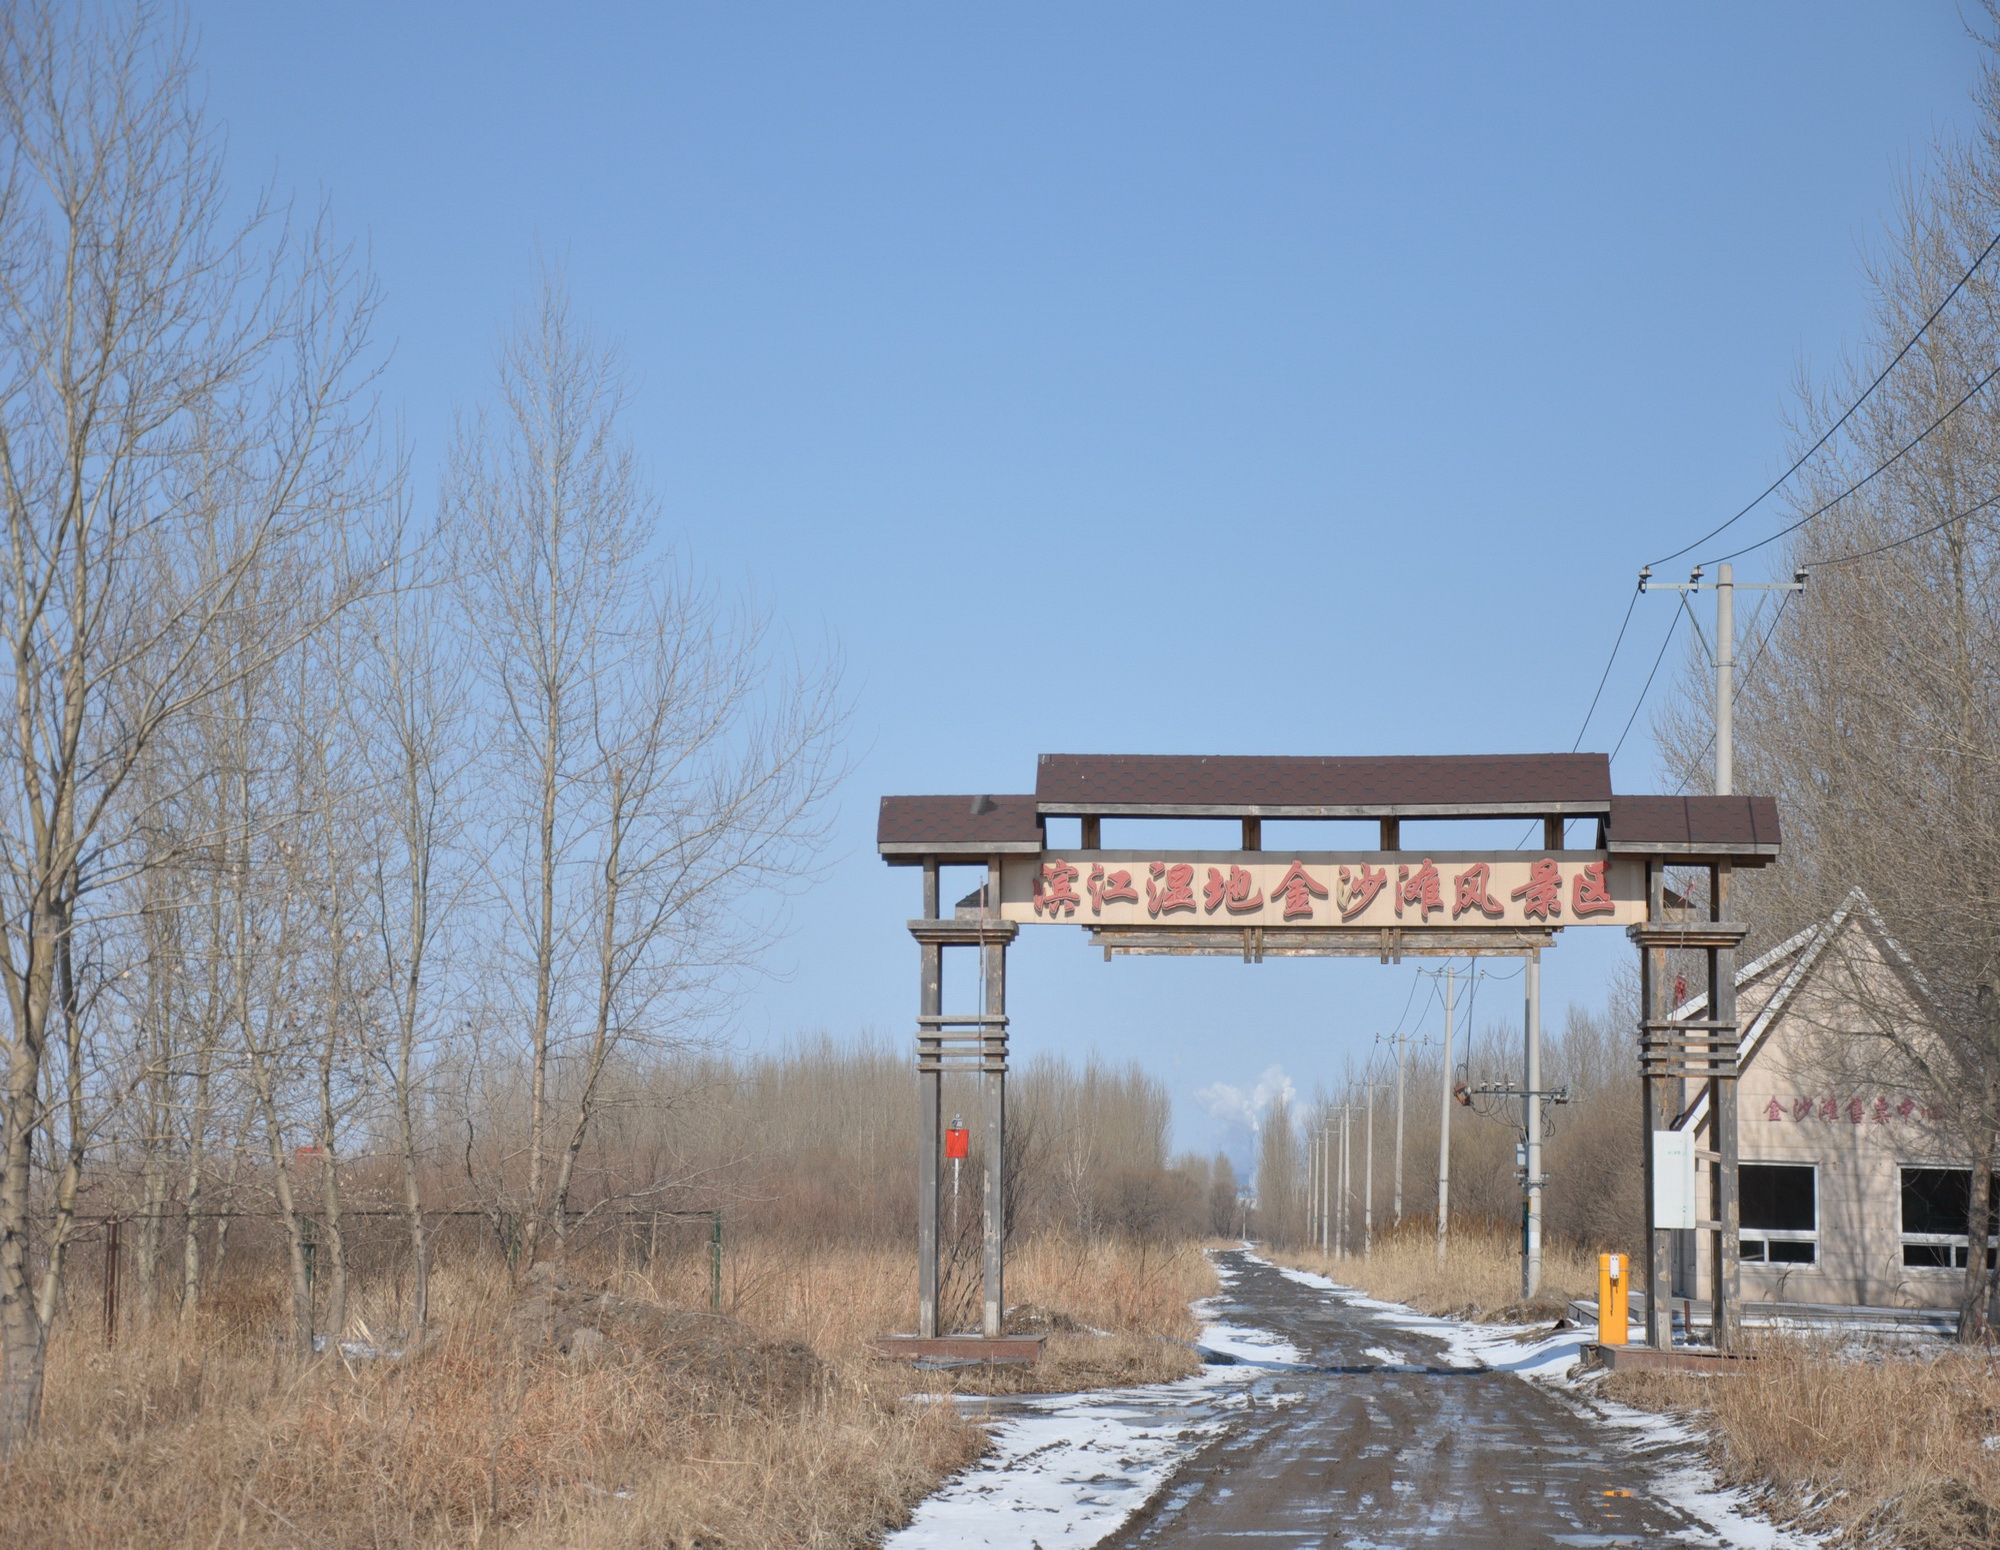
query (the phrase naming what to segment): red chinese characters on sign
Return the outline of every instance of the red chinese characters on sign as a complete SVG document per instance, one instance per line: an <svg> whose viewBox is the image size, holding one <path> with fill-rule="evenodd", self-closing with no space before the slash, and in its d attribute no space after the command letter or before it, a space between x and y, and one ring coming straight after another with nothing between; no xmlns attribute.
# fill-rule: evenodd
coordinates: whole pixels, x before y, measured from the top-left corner
<svg viewBox="0 0 2000 1550"><path fill-rule="evenodd" d="M1203 901L1206 912L1211 915L1224 906L1232 914L1252 913L1263 908L1264 896L1261 889L1256 889L1254 875L1239 866L1231 865L1226 878L1217 867L1208 867L1208 878L1203 891Z"/></svg>
<svg viewBox="0 0 2000 1550"><path fill-rule="evenodd" d="M1824 1122L1837 1122L1844 1117L1849 1124L1887 1123L1894 1119L1908 1120L1914 1117L1929 1121L1940 1119L1942 1112L1935 1107L1919 1105L1907 1097L1893 1103L1886 1095L1878 1095L1872 1101L1864 1097L1852 1097L1846 1100L1830 1097L1797 1096L1792 1099L1788 1112L1782 1101L1774 1097L1765 1105L1767 1120L1778 1121L1788 1116L1794 1123L1801 1123L1814 1118Z"/></svg>
<svg viewBox="0 0 2000 1550"><path fill-rule="evenodd" d="M1615 913L1616 905L1608 889L1608 860L1600 860L1582 867L1572 875L1572 909L1575 916L1580 919L1594 915Z"/></svg>
<svg viewBox="0 0 2000 1550"><path fill-rule="evenodd" d="M1415 906L1420 910L1420 919L1427 921L1430 913L1444 909L1441 893L1441 875L1428 857L1414 873L1405 865L1398 867L1398 885L1394 912L1401 919L1406 905Z"/></svg>
<svg viewBox="0 0 2000 1550"><path fill-rule="evenodd" d="M1365 911L1390 880L1387 866L1377 869L1363 862L1352 874L1347 866L1339 867L1336 903L1343 921L1351 920Z"/></svg>
<svg viewBox="0 0 2000 1550"><path fill-rule="evenodd" d="M1468 911L1475 910L1488 919L1498 919L1504 915L1504 907L1490 892L1491 868L1486 862L1474 864L1454 878L1455 897L1451 912L1452 919L1456 920Z"/></svg>
<svg viewBox="0 0 2000 1550"><path fill-rule="evenodd" d="M1091 913L1100 916L1105 903L1139 903L1139 898L1130 871L1123 869L1107 872L1103 865L1093 864L1087 884L1091 900Z"/></svg>
<svg viewBox="0 0 2000 1550"><path fill-rule="evenodd" d="M1076 867L1058 859L1042 865L1033 878L1033 906L1035 914L1052 920L1073 918L1082 901L1072 888L1080 873Z"/></svg>
<svg viewBox="0 0 2000 1550"><path fill-rule="evenodd" d="M1510 898L1522 903L1525 918L1547 921L1562 914L1561 888L1562 880L1558 864L1553 858L1543 857L1532 863L1528 882L1510 892Z"/></svg>
<svg viewBox="0 0 2000 1550"><path fill-rule="evenodd" d="M1184 914L1213 925L1277 917L1288 923L1361 924L1377 904L1386 901L1397 925L1418 926L1465 924L1475 926L1614 918L1623 907L1611 894L1611 859L1569 860L1556 856L1436 861L1430 856L1403 864L1324 858L1322 865L1338 876L1323 881L1296 856L1280 875L1277 856L1208 865L1160 857L1119 864L1087 858L1038 860L1028 869L1033 918L1052 921L1116 919L1123 912L1111 906L1144 906L1153 921ZM1331 899L1336 914L1319 918L1315 901ZM1526 875L1519 887L1501 888Z"/></svg>
<svg viewBox="0 0 2000 1550"><path fill-rule="evenodd" d="M1294 859L1284 876L1274 889L1274 899L1283 903L1283 920L1312 919L1314 914L1311 898L1325 899L1329 897L1327 888L1308 873L1299 860ZM1384 867L1381 876L1386 881L1387 873Z"/></svg>
<svg viewBox="0 0 2000 1550"><path fill-rule="evenodd" d="M1174 912L1195 913L1197 907L1193 892L1194 866L1186 863L1168 864L1156 861L1149 864L1149 879L1146 884L1148 915L1154 918Z"/></svg>

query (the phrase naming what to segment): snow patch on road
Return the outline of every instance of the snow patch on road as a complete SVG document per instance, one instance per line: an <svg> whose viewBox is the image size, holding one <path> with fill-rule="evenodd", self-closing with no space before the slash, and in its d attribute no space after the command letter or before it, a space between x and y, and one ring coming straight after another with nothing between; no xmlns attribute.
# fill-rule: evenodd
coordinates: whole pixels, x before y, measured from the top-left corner
<svg viewBox="0 0 2000 1550"><path fill-rule="evenodd" d="M1232 1415L1254 1402L1242 1387L1261 1374L1302 1366L1303 1353L1266 1330L1230 1324L1222 1316L1228 1302L1225 1294L1192 1305L1203 1326L1198 1348L1223 1360L1180 1382L1085 1394L1030 1395L1005 1401L1006 1411L988 1421L989 1453L916 1507L910 1525L886 1538L884 1550L1082 1550L1099 1542L1151 1499L1181 1462L1225 1429ZM1234 1276L1227 1266L1216 1265L1225 1290Z"/></svg>
<svg viewBox="0 0 2000 1550"><path fill-rule="evenodd" d="M1047 1395L1021 1401L1021 1411L990 1424L990 1453L917 1506L910 1525L887 1538L886 1550L1084 1550L1112 1532L1155 1494L1182 1459L1222 1430L1230 1413L1248 1402L1244 1394L1216 1393L1238 1369L1219 1367L1177 1383L1145 1386L1091 1396Z"/></svg>
<svg viewBox="0 0 2000 1550"><path fill-rule="evenodd" d="M1193 1311L1203 1324L1198 1350L1227 1358L1235 1365L1266 1369L1290 1369L1302 1366L1306 1358L1297 1348L1266 1330L1230 1324L1218 1319L1220 1298L1212 1298L1193 1305Z"/></svg>

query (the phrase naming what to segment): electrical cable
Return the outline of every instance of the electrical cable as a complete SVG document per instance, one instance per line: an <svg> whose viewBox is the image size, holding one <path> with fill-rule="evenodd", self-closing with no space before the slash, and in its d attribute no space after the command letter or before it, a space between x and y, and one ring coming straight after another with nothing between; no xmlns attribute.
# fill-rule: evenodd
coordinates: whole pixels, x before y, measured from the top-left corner
<svg viewBox="0 0 2000 1550"><path fill-rule="evenodd" d="M1406 998L1406 1003L1395 1029L1388 1037L1395 1038L1403 1032L1403 1026L1409 1012L1410 1006L1414 999L1414 992L1421 980L1421 975L1415 975L1412 980L1409 994Z"/></svg>
<svg viewBox="0 0 2000 1550"><path fill-rule="evenodd" d="M1606 664L1571 750L1572 754L1579 748L1601 698L1610 673L1616 661L1635 609L1639 591L1635 586Z"/></svg>
<svg viewBox="0 0 2000 1550"><path fill-rule="evenodd" d="M1617 743L1609 758L1614 761L1628 736L1645 701L1659 669L1678 629L1682 615L1677 611L1671 617L1669 629L1643 687Z"/></svg>
<svg viewBox="0 0 2000 1550"><path fill-rule="evenodd" d="M1978 503L1935 524L1874 547L1829 559L1810 562L1807 569L1816 569L1845 564L1855 560L1867 558L1886 552L1935 533L2000 503L2000 494Z"/></svg>
<svg viewBox="0 0 2000 1550"><path fill-rule="evenodd" d="M1747 505L1715 529L1652 564L1660 565L1687 554L1720 534L1749 513L1792 478L1807 461L1825 446L1901 362L2000 243L2000 233L1996 233L1910 338L1866 388L1819 439L1776 480Z"/></svg>
<svg viewBox="0 0 2000 1550"><path fill-rule="evenodd" d="M1927 427L1868 473L1822 505L1779 530L1756 542L1704 563L1722 563L1753 552L1798 530L1862 488L1901 459L2000 374L2000 365L1995 365L1958 400Z"/></svg>

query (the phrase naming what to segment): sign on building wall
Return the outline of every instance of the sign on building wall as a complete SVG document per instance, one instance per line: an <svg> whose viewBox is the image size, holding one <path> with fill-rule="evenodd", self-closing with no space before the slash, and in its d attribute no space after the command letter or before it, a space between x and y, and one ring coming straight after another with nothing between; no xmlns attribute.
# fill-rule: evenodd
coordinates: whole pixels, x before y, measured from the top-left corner
<svg viewBox="0 0 2000 1550"><path fill-rule="evenodd" d="M1113 926L1340 927L1421 929L1426 927L1628 925L1646 920L1643 862L1594 852L1409 855L1248 852L1175 852L1102 851L1004 858L1001 916L1021 924L1054 923Z"/></svg>

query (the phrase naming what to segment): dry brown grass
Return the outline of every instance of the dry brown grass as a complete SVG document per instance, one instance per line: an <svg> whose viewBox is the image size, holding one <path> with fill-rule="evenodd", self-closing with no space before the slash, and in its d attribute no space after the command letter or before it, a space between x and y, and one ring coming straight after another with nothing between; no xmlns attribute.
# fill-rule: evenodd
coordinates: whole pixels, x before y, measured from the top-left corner
<svg viewBox="0 0 2000 1550"><path fill-rule="evenodd" d="M1010 1259L1008 1285L1013 1325L1029 1332L1050 1332L1042 1360L1033 1367L1004 1368L962 1384L985 1391L1044 1392L1167 1381L1190 1375L1201 1365L1191 1346L1199 1330L1188 1304L1213 1293L1219 1284L1212 1266L1196 1244L1161 1245L1124 1241L1092 1241L1053 1233L1031 1241Z"/></svg>
<svg viewBox="0 0 2000 1550"><path fill-rule="evenodd" d="M775 1394L717 1378L717 1369L618 1338L584 1358L521 1342L513 1314L520 1294L492 1264L444 1269L433 1289L441 1332L425 1351L404 1360L294 1362L274 1334L284 1323L277 1283L238 1282L186 1327L163 1321L104 1351L88 1318L63 1326L52 1349L42 1441L0 1479L0 1543L54 1546L850 1546L867 1542L979 1450L980 1432L946 1404L911 1402L912 1393L943 1394L949 1380L870 1357L869 1337L913 1323L914 1271L906 1249L835 1248L803 1252L747 1242L731 1249L718 1337L761 1349L798 1341L810 1381ZM1066 1242L1028 1243L1014 1256L1010 1290L1063 1326L1097 1326L1112 1335L1059 1334L1042 1369L1001 1374L992 1386L1054 1388L1170 1377L1191 1367L1186 1302L1214 1286L1200 1253ZM706 1269L692 1261L682 1268L574 1270L572 1281L610 1289L639 1307L705 1308ZM393 1327L393 1310L364 1289L350 1333L366 1338Z"/></svg>
<svg viewBox="0 0 2000 1550"><path fill-rule="evenodd" d="M1438 1266L1434 1231L1413 1224L1376 1240L1367 1258L1328 1259L1314 1250L1264 1250L1277 1263L1318 1272L1384 1301L1402 1303L1427 1313L1485 1321L1526 1323L1558 1318L1573 1298L1595 1296L1596 1257L1557 1243L1545 1244L1541 1290L1535 1298L1525 1301L1521 1294L1521 1263L1518 1237L1504 1230L1459 1227L1452 1232L1445 1265Z"/></svg>
<svg viewBox="0 0 2000 1550"><path fill-rule="evenodd" d="M1724 1481L1770 1492L1773 1508L1835 1535L1838 1543L1940 1550L2000 1545L2000 1453L1987 1450L1984 1439L2000 1431L2000 1368L1989 1355L1949 1348L1923 1356L1864 1360L1821 1343L1772 1337L1755 1341L1756 1369L1741 1377L1619 1372L1606 1378L1606 1393L1636 1407L1687 1414L1701 1423Z"/></svg>

